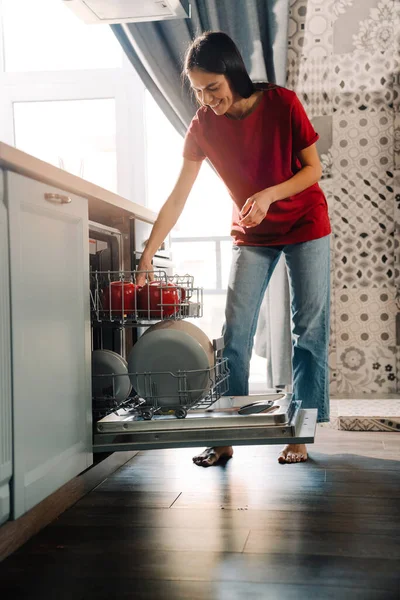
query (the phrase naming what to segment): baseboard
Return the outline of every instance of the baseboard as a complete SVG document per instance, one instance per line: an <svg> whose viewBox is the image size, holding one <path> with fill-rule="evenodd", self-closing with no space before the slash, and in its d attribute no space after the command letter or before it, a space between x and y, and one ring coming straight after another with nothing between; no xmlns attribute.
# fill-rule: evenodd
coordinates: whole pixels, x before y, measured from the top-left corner
<svg viewBox="0 0 400 600"><path fill-rule="evenodd" d="M111 454L70 481L25 514L16 520L7 522L0 527L0 562L14 552L31 538L79 500L137 454L136 450L131 452L118 452Z"/></svg>

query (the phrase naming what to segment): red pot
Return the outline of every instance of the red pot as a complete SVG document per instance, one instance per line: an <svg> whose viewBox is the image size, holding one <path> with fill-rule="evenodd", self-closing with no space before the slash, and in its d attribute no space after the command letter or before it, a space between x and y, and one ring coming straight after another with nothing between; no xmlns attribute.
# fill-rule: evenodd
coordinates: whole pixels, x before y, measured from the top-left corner
<svg viewBox="0 0 400 600"><path fill-rule="evenodd" d="M117 281L115 282L111 282L109 286L103 291L103 308L108 311L111 307L111 312L122 312L127 313L136 311L136 295L140 288L132 282L127 282Z"/></svg>
<svg viewBox="0 0 400 600"><path fill-rule="evenodd" d="M171 283L167 283L158 281L154 281L145 285L138 290L138 310L142 317L159 318L172 315L178 311L180 302L182 301L181 290Z"/></svg>

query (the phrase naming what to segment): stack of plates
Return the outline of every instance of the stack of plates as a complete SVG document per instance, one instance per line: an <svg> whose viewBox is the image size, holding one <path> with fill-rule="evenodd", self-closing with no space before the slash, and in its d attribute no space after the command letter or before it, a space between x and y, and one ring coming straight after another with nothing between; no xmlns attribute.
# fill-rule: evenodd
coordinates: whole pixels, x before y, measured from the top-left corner
<svg viewBox="0 0 400 600"><path fill-rule="evenodd" d="M201 399L207 394L213 384L214 366L215 360L213 347L207 336L196 326L185 321L163 321L149 328L133 347L128 358L128 368L132 384L138 395L150 402L156 400L159 406L175 406L179 404L192 404ZM186 371L186 376L178 375L181 371ZM151 374L151 376L142 375L145 373Z"/></svg>

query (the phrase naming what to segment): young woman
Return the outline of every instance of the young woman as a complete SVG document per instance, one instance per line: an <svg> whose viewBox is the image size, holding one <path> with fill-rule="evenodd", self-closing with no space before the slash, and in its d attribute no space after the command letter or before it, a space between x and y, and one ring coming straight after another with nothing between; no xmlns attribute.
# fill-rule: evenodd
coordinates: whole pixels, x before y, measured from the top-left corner
<svg viewBox="0 0 400 600"><path fill-rule="evenodd" d="M200 106L188 129L184 143L183 164L175 187L160 211L139 265L139 270L152 270L152 256L178 220L204 159L208 158L226 185L233 201L232 235L234 240L232 263L227 295L224 329L225 355L229 360L230 373L229 394L237 396L248 395L249 366L260 306L267 286L280 255L284 254L290 282L291 296L293 351L293 397L302 400L302 408L318 408L318 422L329 421L328 356L330 290L330 225L325 197L317 182L321 176L321 167L315 144L318 137L294 92L272 84L254 85L247 72L242 58L234 42L223 32L208 32L196 39L187 51L184 69ZM198 465L209 466L234 453L231 447L207 448L192 460ZM299 462L307 459L306 446L288 444L279 455L278 462Z"/></svg>

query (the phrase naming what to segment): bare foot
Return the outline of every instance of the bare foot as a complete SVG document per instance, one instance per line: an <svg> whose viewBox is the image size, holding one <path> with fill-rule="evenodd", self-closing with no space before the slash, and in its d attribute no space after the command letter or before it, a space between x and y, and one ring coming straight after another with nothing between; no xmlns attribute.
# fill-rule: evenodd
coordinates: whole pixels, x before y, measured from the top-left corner
<svg viewBox="0 0 400 600"><path fill-rule="evenodd" d="M230 446L207 448L201 453L193 457L193 462L199 466L208 467L216 464L221 458L226 459L230 459L233 455L233 448Z"/></svg>
<svg viewBox="0 0 400 600"><path fill-rule="evenodd" d="M287 463L293 463L302 462L306 461L308 457L307 452L306 446L303 444L289 444L284 447L278 458L278 462L282 464Z"/></svg>

